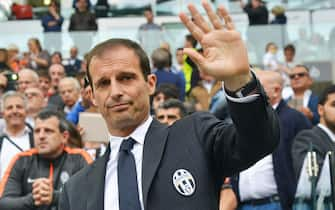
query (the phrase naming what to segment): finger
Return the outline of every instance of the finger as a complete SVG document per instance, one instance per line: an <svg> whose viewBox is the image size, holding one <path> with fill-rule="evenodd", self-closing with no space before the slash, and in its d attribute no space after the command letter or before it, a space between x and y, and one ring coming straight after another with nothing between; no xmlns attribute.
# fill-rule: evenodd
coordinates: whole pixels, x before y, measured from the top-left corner
<svg viewBox="0 0 335 210"><path fill-rule="evenodd" d="M201 66L204 61L204 58L200 53L193 49L189 48L184 48L183 53L190 57L194 63L195 62L198 66Z"/></svg>
<svg viewBox="0 0 335 210"><path fill-rule="evenodd" d="M204 34L203 31L190 20L185 13L180 13L180 15L179 16L182 22L192 35L194 38L200 42L201 41Z"/></svg>
<svg viewBox="0 0 335 210"><path fill-rule="evenodd" d="M206 21L193 4L190 4L188 7L189 10L191 14L195 24L205 33L207 33L211 31L211 29L207 22Z"/></svg>
<svg viewBox="0 0 335 210"><path fill-rule="evenodd" d="M203 1L202 3L205 10L208 16L210 21L215 29L222 29L223 27L220 19L215 13L208 2L207 1Z"/></svg>
<svg viewBox="0 0 335 210"><path fill-rule="evenodd" d="M226 28L229 30L234 30L235 28L235 26L227 10L221 5L218 8L218 13L220 17L224 19Z"/></svg>

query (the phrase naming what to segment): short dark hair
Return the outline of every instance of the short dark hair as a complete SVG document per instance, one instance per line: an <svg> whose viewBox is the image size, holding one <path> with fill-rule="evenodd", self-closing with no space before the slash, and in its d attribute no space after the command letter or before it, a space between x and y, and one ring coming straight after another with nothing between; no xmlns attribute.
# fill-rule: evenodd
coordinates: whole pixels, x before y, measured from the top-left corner
<svg viewBox="0 0 335 210"><path fill-rule="evenodd" d="M35 72L38 74L39 78L42 78L40 77L44 78L49 79L47 80L51 81L51 79L50 75L47 70L40 69Z"/></svg>
<svg viewBox="0 0 335 210"><path fill-rule="evenodd" d="M335 93L335 85L331 85L324 89L325 90L321 93L318 104L323 105L327 102L328 98L329 95Z"/></svg>
<svg viewBox="0 0 335 210"><path fill-rule="evenodd" d="M47 108L45 109L44 109L40 112L38 114L35 118L36 119L46 120L52 117L56 117L59 121L59 128L60 132L68 131L68 128L66 120L64 114L58 111L50 109L51 108Z"/></svg>
<svg viewBox="0 0 335 210"><path fill-rule="evenodd" d="M310 70L306 65L301 64L297 64L297 66L296 64L294 68L304 68L309 74Z"/></svg>
<svg viewBox="0 0 335 210"><path fill-rule="evenodd" d="M192 46L195 48L197 44L197 40L190 34L187 34L185 37L186 40L190 42L191 42Z"/></svg>
<svg viewBox="0 0 335 210"><path fill-rule="evenodd" d="M147 11L152 13L153 12L151 7L145 7L144 10L145 13Z"/></svg>
<svg viewBox="0 0 335 210"><path fill-rule="evenodd" d="M158 48L154 50L151 57L152 58L153 66L159 70L170 67L171 62L170 59L170 55L168 50L162 48Z"/></svg>
<svg viewBox="0 0 335 210"><path fill-rule="evenodd" d="M117 47L124 47L134 51L135 55L139 58L140 67L145 80L147 81L147 77L151 72L149 59L145 52L141 47L140 45L133 41L126 39L118 39L114 38L116 39L110 39L99 44L94 47L89 53L87 57L87 76L93 91L93 85L89 67L92 60L95 56L99 57L107 51Z"/></svg>
<svg viewBox="0 0 335 210"><path fill-rule="evenodd" d="M157 109L163 109L178 108L180 113L180 117L182 118L187 115L187 111L184 105L180 100L172 98L169 99L165 101L157 107L159 108Z"/></svg>
<svg viewBox="0 0 335 210"><path fill-rule="evenodd" d="M165 96L165 99L173 98L178 99L179 97L179 93L178 89L175 85L166 83L161 83L156 89L153 95L153 97L154 97L161 93Z"/></svg>
<svg viewBox="0 0 335 210"><path fill-rule="evenodd" d="M294 45L293 44L289 44L284 47L284 51L292 51L294 55L296 51Z"/></svg>

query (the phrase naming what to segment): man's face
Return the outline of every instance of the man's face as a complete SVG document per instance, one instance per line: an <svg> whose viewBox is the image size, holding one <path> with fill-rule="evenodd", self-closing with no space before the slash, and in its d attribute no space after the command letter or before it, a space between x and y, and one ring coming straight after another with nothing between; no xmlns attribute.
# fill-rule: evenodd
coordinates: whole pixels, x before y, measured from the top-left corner
<svg viewBox="0 0 335 210"><path fill-rule="evenodd" d="M77 48L73 47L70 49L70 57L72 58L76 58L78 53L78 52Z"/></svg>
<svg viewBox="0 0 335 210"><path fill-rule="evenodd" d="M183 64L183 50L177 50L176 53L176 59L178 64L181 65Z"/></svg>
<svg viewBox="0 0 335 210"><path fill-rule="evenodd" d="M87 0L77 0L77 1L76 5L79 11L82 12L87 10Z"/></svg>
<svg viewBox="0 0 335 210"><path fill-rule="evenodd" d="M46 77L40 77L39 80L39 87L43 92L46 95L49 90L51 86L51 81Z"/></svg>
<svg viewBox="0 0 335 210"><path fill-rule="evenodd" d="M261 6L261 4L260 0L252 0L251 3L253 8L259 8L257 7Z"/></svg>
<svg viewBox="0 0 335 210"><path fill-rule="evenodd" d="M159 105L163 103L166 99L164 94L163 93L159 93L153 97L152 106L153 104L153 109L156 110L158 109Z"/></svg>
<svg viewBox="0 0 335 210"><path fill-rule="evenodd" d="M17 82L18 86L17 90L22 93L28 88L33 87L37 87L38 85L38 84L35 80L34 76L31 73L27 72L19 72L18 78L19 77Z"/></svg>
<svg viewBox="0 0 335 210"><path fill-rule="evenodd" d="M150 11L145 11L144 14L145 18L146 18L148 23L152 23L153 21L153 13Z"/></svg>
<svg viewBox="0 0 335 210"><path fill-rule="evenodd" d="M326 126L331 130L334 132L335 132L335 93L331 93L333 94L329 94L326 101L324 105L320 105L318 106L318 110L320 117L320 122Z"/></svg>
<svg viewBox="0 0 335 210"><path fill-rule="evenodd" d="M26 112L23 99L20 97L18 96L8 97L4 104L3 117L6 123L6 126L10 127L23 126L25 125Z"/></svg>
<svg viewBox="0 0 335 210"><path fill-rule="evenodd" d="M69 81L61 81L59 84L59 93L63 101L66 106L71 107L76 103L80 96L80 90L78 90L73 82Z"/></svg>
<svg viewBox="0 0 335 210"><path fill-rule="evenodd" d="M64 68L60 65L52 65L49 70L49 73L51 78L51 82L53 87L58 87L59 81L63 78L65 77L65 72Z"/></svg>
<svg viewBox="0 0 335 210"><path fill-rule="evenodd" d="M45 106L45 102L43 92L38 88L28 88L25 90L25 94L28 100L27 107L28 115L29 113L29 111L36 111L40 110Z"/></svg>
<svg viewBox="0 0 335 210"><path fill-rule="evenodd" d="M59 120L55 117L53 116L49 118L44 120L38 118L35 120L34 137L34 142L39 154L44 157L49 158L55 158L59 156L62 152L65 145L68 137L68 133L66 132L61 132L59 129Z"/></svg>
<svg viewBox="0 0 335 210"><path fill-rule="evenodd" d="M288 62L293 62L294 57L295 55L293 51L291 50L286 50L284 51L285 61Z"/></svg>
<svg viewBox="0 0 335 210"><path fill-rule="evenodd" d="M147 81L145 81L142 71L140 67L139 59L136 55L133 50L120 46L106 51L102 56L92 58L89 68L92 76L93 88L93 95L94 101L105 120L111 134L118 134L123 135L122 131L132 131L145 120L149 114L149 96L154 93L156 77L152 74L147 77Z"/></svg>
<svg viewBox="0 0 335 210"><path fill-rule="evenodd" d="M166 109L160 108L157 111L156 116L157 120L162 123L164 124L171 125L176 121L180 119L181 119L180 112L179 108L170 108Z"/></svg>
<svg viewBox="0 0 335 210"><path fill-rule="evenodd" d="M312 80L310 77L308 72L305 68L301 67L294 67L289 75L292 89L295 91L303 91L308 89L312 84Z"/></svg>

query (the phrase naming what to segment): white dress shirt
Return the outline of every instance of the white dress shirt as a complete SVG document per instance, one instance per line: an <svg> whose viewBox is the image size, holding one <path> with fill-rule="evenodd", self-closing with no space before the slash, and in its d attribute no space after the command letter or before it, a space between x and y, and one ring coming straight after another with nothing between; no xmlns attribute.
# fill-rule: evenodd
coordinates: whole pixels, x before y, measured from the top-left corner
<svg viewBox="0 0 335 210"><path fill-rule="evenodd" d="M12 159L17 153L21 152L19 149L7 140L4 140L2 146L0 153L0 180L1 180L6 170ZM22 133L16 136L9 136L7 133L6 129L4 129L3 133L8 135L11 140L20 147L23 151L30 149L29 129L30 128L25 127L25 128L22 132Z"/></svg>
<svg viewBox="0 0 335 210"><path fill-rule="evenodd" d="M153 119L150 115L147 120L142 124L138 127L127 137L122 137L110 136L110 156L107 165L105 179L104 205L104 210L119 210L119 196L118 187L117 166L119 154L119 149L123 140L132 137L136 142L131 152L133 153L135 160L137 176L139 197L141 205L141 209L144 209L142 193L142 163L143 147L146 134Z"/></svg>

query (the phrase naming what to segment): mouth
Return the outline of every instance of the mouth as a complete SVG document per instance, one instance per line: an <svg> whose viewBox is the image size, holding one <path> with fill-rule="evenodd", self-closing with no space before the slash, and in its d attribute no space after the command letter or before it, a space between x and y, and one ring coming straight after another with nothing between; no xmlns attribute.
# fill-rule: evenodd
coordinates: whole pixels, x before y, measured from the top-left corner
<svg viewBox="0 0 335 210"><path fill-rule="evenodd" d="M118 112L123 111L127 109L128 109L128 108L130 104L131 103L126 102L124 103L120 103L114 104L110 106L107 107L113 111Z"/></svg>

